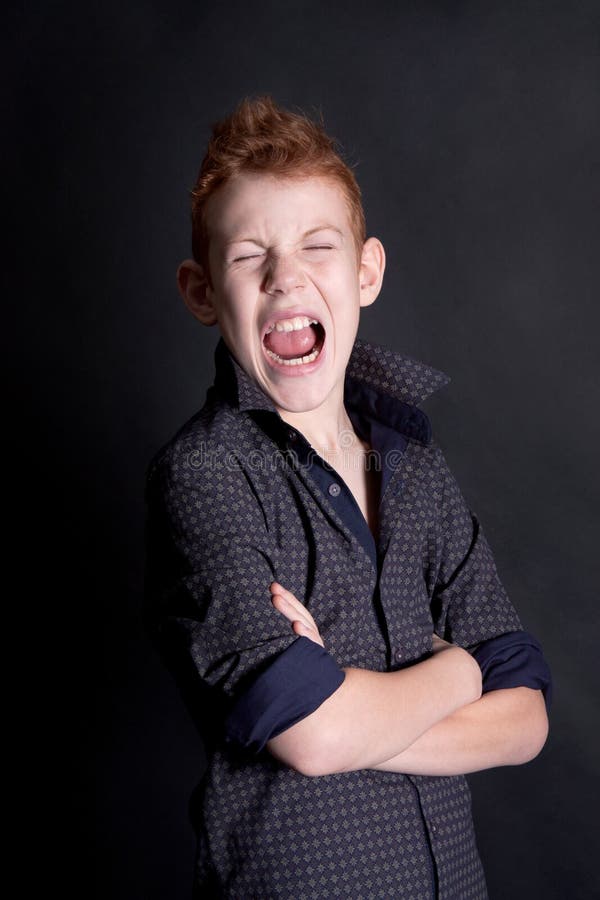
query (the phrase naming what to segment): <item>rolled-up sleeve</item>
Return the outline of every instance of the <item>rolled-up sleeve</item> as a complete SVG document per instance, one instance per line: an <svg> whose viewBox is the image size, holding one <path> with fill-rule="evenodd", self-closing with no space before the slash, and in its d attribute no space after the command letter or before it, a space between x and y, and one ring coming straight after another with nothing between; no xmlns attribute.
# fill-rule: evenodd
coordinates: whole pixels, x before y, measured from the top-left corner
<svg viewBox="0 0 600 900"><path fill-rule="evenodd" d="M319 644L301 636L270 663L265 671L256 677L249 688L241 694L231 709L226 722L227 737L256 752L260 751L270 739L276 736L312 712L340 686L344 679L344 673L330 655Z"/></svg>
<svg viewBox="0 0 600 900"><path fill-rule="evenodd" d="M552 695L552 679L550 670L539 642L533 635L523 630L498 636L482 643L470 651L482 670L482 693L496 690L522 686L542 691L547 710L550 710Z"/></svg>
<svg viewBox="0 0 600 900"><path fill-rule="evenodd" d="M263 748L267 740L314 711L343 681L344 673L325 649L294 633L288 620L272 606L269 584L278 578L278 550L271 541L263 505L233 454L212 454L209 467L195 468L193 456L184 448L172 447L149 464L146 487L146 539L145 620L152 639L177 680L185 682L181 690L196 721L202 723L202 705L210 692L212 713L216 710L221 722L204 724L255 752Z"/></svg>

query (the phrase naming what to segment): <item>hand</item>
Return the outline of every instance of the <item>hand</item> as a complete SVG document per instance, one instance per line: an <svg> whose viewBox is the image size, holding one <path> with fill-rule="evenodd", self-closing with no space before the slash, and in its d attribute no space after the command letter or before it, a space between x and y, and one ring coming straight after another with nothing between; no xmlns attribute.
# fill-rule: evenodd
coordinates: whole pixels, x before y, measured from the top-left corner
<svg viewBox="0 0 600 900"><path fill-rule="evenodd" d="M323 647L324 643L321 637L317 626L311 614L301 602L296 598L294 594L277 582L272 582L270 586L272 602L276 609L284 615L292 624L292 629L297 635L304 636Z"/></svg>
<svg viewBox="0 0 600 900"><path fill-rule="evenodd" d="M432 656L438 656L445 653L450 654L443 659L450 661L455 659L459 666L457 673L462 677L466 676L468 684L472 684L477 695L469 701L478 700L481 696L482 685L481 680L481 670L478 664L469 652L456 644L452 644L440 637L434 632L431 637L431 650Z"/></svg>
<svg viewBox="0 0 600 900"><path fill-rule="evenodd" d="M432 653L437 653L449 649L453 646L452 644L439 637L437 634L433 633L432 638Z"/></svg>
<svg viewBox="0 0 600 900"><path fill-rule="evenodd" d="M473 683L476 693L475 699L479 699L482 691L482 680L481 669L470 653L457 645L440 638L437 634L433 633L432 638L432 655L435 656L445 652L449 652L461 663L460 670L464 671L469 683ZM468 662L466 669L463 665ZM450 656L445 659L453 658Z"/></svg>

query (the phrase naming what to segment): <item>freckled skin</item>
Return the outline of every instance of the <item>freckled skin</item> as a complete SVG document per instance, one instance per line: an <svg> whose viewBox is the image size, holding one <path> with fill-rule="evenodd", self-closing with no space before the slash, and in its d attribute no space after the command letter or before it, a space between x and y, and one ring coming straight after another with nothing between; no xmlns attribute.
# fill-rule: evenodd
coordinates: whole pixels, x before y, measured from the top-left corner
<svg viewBox="0 0 600 900"><path fill-rule="evenodd" d="M229 182L210 199L206 211L210 237L209 259L213 286L206 291L224 339L236 359L282 412L307 412L336 421L343 406L343 388L345 371L357 332L361 306L372 303L377 293L360 288L365 268L359 264L345 197L338 186L324 178L282 179L267 175L245 174ZM273 367L265 351L262 338L270 315L293 312L307 307L324 327L326 336L322 357L310 371L302 367Z"/></svg>

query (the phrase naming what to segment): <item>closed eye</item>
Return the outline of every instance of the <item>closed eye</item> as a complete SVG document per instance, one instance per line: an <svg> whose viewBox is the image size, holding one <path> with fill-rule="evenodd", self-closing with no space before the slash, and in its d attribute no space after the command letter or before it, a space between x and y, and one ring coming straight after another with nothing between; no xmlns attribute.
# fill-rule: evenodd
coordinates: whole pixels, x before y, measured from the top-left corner
<svg viewBox="0 0 600 900"><path fill-rule="evenodd" d="M310 250L330 250L334 248L330 245L311 245L306 247L303 249Z"/></svg>
<svg viewBox="0 0 600 900"><path fill-rule="evenodd" d="M260 253L257 253L253 254L249 254L241 256L239 256L233 259L233 263L238 262L246 260L256 258L258 258L263 255Z"/></svg>

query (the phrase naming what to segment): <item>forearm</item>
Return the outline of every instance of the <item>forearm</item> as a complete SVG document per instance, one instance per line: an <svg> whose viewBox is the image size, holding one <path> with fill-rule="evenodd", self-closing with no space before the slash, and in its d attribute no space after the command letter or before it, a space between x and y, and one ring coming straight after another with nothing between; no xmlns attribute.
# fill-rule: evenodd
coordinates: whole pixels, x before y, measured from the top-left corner
<svg viewBox="0 0 600 900"><path fill-rule="evenodd" d="M383 673L351 668L345 670L346 676L342 685L313 713L270 741L266 746L274 756L305 774L318 775L374 767L401 754L423 734L466 704L480 697L481 683L479 667L467 652L456 647L436 654L420 663L396 672Z"/></svg>
<svg viewBox="0 0 600 900"><path fill-rule="evenodd" d="M403 752L372 767L377 769L417 775L451 775L464 774L498 766L522 764L534 758L541 750L547 737L548 723L542 692L524 687L489 692L476 701L464 706L430 728Z"/></svg>

